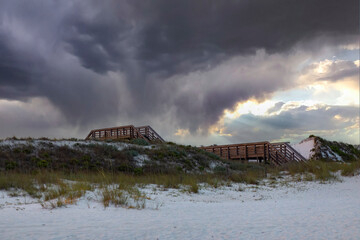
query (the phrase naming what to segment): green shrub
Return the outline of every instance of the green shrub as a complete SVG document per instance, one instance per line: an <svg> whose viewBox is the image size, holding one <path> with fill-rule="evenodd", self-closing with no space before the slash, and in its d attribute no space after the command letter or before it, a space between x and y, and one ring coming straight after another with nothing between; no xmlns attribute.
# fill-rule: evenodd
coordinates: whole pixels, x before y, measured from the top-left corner
<svg viewBox="0 0 360 240"><path fill-rule="evenodd" d="M229 164L229 168L233 170L242 171L244 171L248 169L248 165L240 162L241 161L234 162L236 161L231 161Z"/></svg>
<svg viewBox="0 0 360 240"><path fill-rule="evenodd" d="M18 163L14 161L6 161L5 164L5 169L8 170L14 170L17 166L18 168Z"/></svg>
<svg viewBox="0 0 360 240"><path fill-rule="evenodd" d="M38 159L38 161L36 163L37 167L41 168L45 168L48 167L49 164L47 160L42 159Z"/></svg>
<svg viewBox="0 0 360 240"><path fill-rule="evenodd" d="M33 151L33 147L31 146L29 146L23 149L23 153L27 154L31 154Z"/></svg>
<svg viewBox="0 0 360 240"><path fill-rule="evenodd" d="M143 173L143 169L141 168L134 168L134 174L137 175L142 175Z"/></svg>
<svg viewBox="0 0 360 240"><path fill-rule="evenodd" d="M227 168L222 166L218 166L220 165L217 166L213 169L214 173L219 174L223 174L227 172Z"/></svg>
<svg viewBox="0 0 360 240"><path fill-rule="evenodd" d="M123 163L117 167L118 171L123 172L131 172L133 171L133 167L125 163Z"/></svg>
<svg viewBox="0 0 360 240"><path fill-rule="evenodd" d="M90 162L91 160L91 156L89 155L83 155L81 158L82 161L85 161Z"/></svg>
<svg viewBox="0 0 360 240"><path fill-rule="evenodd" d="M79 164L79 160L76 158L71 158L69 162L72 166L73 164L74 166Z"/></svg>
<svg viewBox="0 0 360 240"><path fill-rule="evenodd" d="M185 165L189 170L193 168L193 164L191 160L189 159L185 159L184 162Z"/></svg>
<svg viewBox="0 0 360 240"><path fill-rule="evenodd" d="M129 142L132 144L144 146L148 146L149 144L146 140L139 138L135 139L133 139Z"/></svg>
<svg viewBox="0 0 360 240"><path fill-rule="evenodd" d="M133 149L128 149L130 150L126 150L126 154L131 157L134 157L139 155L139 152L138 151Z"/></svg>
<svg viewBox="0 0 360 240"><path fill-rule="evenodd" d="M12 151L15 153L20 153L21 151L21 149L20 148L16 148Z"/></svg>
<svg viewBox="0 0 360 240"><path fill-rule="evenodd" d="M221 158L217 155L211 152L206 151L201 149L202 152L207 156L215 160L221 160Z"/></svg>

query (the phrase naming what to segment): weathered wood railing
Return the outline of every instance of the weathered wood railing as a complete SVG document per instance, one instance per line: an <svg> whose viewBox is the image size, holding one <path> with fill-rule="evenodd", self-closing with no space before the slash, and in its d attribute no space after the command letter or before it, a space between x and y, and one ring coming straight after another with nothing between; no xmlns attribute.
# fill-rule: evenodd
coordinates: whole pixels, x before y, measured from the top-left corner
<svg viewBox="0 0 360 240"><path fill-rule="evenodd" d="M86 138L86 140L93 139L101 140L112 139L131 139L138 138L143 139L150 142L153 141L157 141L164 142L164 139L154 130L149 126L137 127L132 126L134 125L130 125L126 126L122 126L109 128L98 129L92 130L90 132Z"/></svg>
<svg viewBox="0 0 360 240"><path fill-rule="evenodd" d="M298 162L307 161L302 155L293 148L292 149L291 145L286 142L282 142L284 143L270 143L272 147L274 147L278 153L281 157L281 159L284 159L288 161L294 161Z"/></svg>
<svg viewBox="0 0 360 240"><path fill-rule="evenodd" d="M200 147L206 151L211 152L225 159L236 160L256 160L260 162L267 162L276 165L281 165L288 162L294 161L299 162L307 160L287 143L271 143L267 141L263 142L245 143L238 144L224 145L217 145L202 147Z"/></svg>
<svg viewBox="0 0 360 240"><path fill-rule="evenodd" d="M136 128L139 132L141 134L145 137L150 141L156 141L165 142L165 140L150 126L142 126L140 127L136 127Z"/></svg>

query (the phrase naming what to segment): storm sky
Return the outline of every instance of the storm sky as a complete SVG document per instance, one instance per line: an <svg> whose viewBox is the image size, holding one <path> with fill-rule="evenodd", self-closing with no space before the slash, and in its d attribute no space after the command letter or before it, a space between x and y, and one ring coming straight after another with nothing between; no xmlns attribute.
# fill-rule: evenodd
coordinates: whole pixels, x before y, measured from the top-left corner
<svg viewBox="0 0 360 240"><path fill-rule="evenodd" d="M311 134L319 135L325 138L359 144L359 0L236 0L222 1L184 0L180 1L164 0L106 0L102 1L80 0L57 1L45 0L0 0L0 138L13 137L50 137L54 138L71 137L84 138L91 129L123 125L150 125L166 139L176 142L197 145L219 144L269 140L297 142Z"/></svg>

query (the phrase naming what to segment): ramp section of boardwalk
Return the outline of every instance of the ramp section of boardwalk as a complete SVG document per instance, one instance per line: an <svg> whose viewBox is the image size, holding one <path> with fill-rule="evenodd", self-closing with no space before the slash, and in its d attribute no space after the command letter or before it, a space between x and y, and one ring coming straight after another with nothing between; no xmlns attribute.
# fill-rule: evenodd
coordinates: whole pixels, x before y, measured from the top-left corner
<svg viewBox="0 0 360 240"><path fill-rule="evenodd" d="M202 147L200 147L206 151L211 152L225 159L234 160L244 160L242 161L256 160L259 162L265 162L276 165L281 165L285 163L294 161L297 162L307 161L304 157L294 149L287 143L271 143L267 141L263 141L265 142L246 143L226 145L217 145Z"/></svg>
<svg viewBox="0 0 360 240"><path fill-rule="evenodd" d="M146 140L148 142L164 142L164 140L154 129L149 126L134 127L133 125L126 125L128 126L123 126L108 128L99 129L91 130L87 137L86 136L86 140L94 139L98 140L115 139L134 139L138 138Z"/></svg>

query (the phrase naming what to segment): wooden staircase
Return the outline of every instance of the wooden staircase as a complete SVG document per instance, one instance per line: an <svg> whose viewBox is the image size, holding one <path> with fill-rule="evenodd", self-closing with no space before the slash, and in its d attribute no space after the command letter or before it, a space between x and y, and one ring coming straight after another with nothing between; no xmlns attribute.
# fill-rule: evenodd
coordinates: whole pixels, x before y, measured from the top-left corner
<svg viewBox="0 0 360 240"><path fill-rule="evenodd" d="M298 152L293 148L292 149L291 145L286 142L282 143L268 143L269 148L269 152L270 162L272 162L276 165L281 165L285 163L292 162L306 162L307 160Z"/></svg>
<svg viewBox="0 0 360 240"><path fill-rule="evenodd" d="M165 141L154 129L149 126L134 127L133 125L126 125L128 126L123 126L108 128L99 129L91 130L90 132L85 139L86 140L97 140L118 139L143 139L148 142L165 142Z"/></svg>
<svg viewBox="0 0 360 240"><path fill-rule="evenodd" d="M279 166L286 163L291 162L303 162L307 160L286 142L280 143L271 143L267 141L263 141L265 142L246 143L227 145L217 145L202 147L200 147L206 151L211 152L225 159L233 160L237 160L248 161L255 160L259 162L264 162Z"/></svg>
<svg viewBox="0 0 360 240"><path fill-rule="evenodd" d="M147 140L152 142L155 141L165 142L165 140L150 126L142 126L140 127L136 127L136 128L140 134L144 136Z"/></svg>

